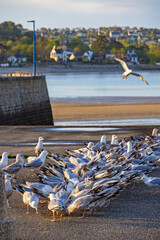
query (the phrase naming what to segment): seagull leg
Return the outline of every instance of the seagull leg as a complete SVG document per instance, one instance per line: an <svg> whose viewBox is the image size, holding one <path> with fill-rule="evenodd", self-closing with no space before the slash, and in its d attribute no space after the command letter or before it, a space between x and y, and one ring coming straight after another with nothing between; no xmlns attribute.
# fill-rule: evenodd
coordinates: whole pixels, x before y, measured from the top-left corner
<svg viewBox="0 0 160 240"><path fill-rule="evenodd" d="M63 214L61 213L60 217L60 221L62 221Z"/></svg>
<svg viewBox="0 0 160 240"><path fill-rule="evenodd" d="M29 204L27 204L27 211L26 213L28 216L29 212Z"/></svg>
<svg viewBox="0 0 160 240"><path fill-rule="evenodd" d="M86 211L84 210L83 215L80 217L77 218L83 219L85 215Z"/></svg>
<svg viewBox="0 0 160 240"><path fill-rule="evenodd" d="M38 209L37 207L36 210L36 214L39 214Z"/></svg>
<svg viewBox="0 0 160 240"><path fill-rule="evenodd" d="M18 182L15 180L17 179L15 174L13 174L13 183L14 183Z"/></svg>
<svg viewBox="0 0 160 240"><path fill-rule="evenodd" d="M53 212L53 219L50 221L55 222L56 220L56 212L55 211L51 211Z"/></svg>
<svg viewBox="0 0 160 240"><path fill-rule="evenodd" d="M11 208L9 204L8 198L7 200L7 207L10 208Z"/></svg>

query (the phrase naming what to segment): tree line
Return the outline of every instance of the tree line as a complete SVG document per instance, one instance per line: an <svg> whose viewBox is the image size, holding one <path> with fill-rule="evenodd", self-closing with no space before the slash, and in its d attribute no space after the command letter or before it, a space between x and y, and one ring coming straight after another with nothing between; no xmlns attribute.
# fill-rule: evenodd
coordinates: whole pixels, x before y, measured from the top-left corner
<svg viewBox="0 0 160 240"><path fill-rule="evenodd" d="M40 34L36 36L36 56L37 60L42 61L51 61L49 56L52 49L54 45L59 46L65 43L68 48L75 53L83 53L88 50L92 50L96 54L98 54L101 62L103 61L103 56L108 52L109 52L119 57L123 58L127 50L133 50L137 53L140 63L144 63L146 64L151 63L160 62L160 42L156 44L152 43L148 44L142 43L138 40L133 43L128 39L123 38L118 41L114 39L109 39L108 36L109 32L107 28L104 29L103 33L97 35L93 28L92 31L86 31L86 38L89 38L92 34L92 36L96 36L96 40L92 42L89 47L80 37L74 36L66 39L67 33L72 30L68 29L62 29L57 36L53 38L41 36ZM7 21L0 24L0 62L6 61L9 56L16 53L25 54L28 60L28 61L32 61L33 49L33 32L27 29L24 29L21 24L16 24L11 21ZM153 39L154 30L149 33L152 40ZM41 29L41 31L46 31L46 29ZM49 28L47 32L52 32Z"/></svg>

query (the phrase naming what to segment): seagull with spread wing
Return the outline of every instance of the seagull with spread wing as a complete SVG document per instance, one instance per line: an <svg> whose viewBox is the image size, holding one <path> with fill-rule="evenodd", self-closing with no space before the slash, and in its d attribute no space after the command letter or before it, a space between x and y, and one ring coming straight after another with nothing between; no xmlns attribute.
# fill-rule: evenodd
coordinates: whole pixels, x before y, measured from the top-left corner
<svg viewBox="0 0 160 240"><path fill-rule="evenodd" d="M123 80L124 79L131 74L137 76L148 85L149 85L147 81L145 80L143 76L137 73L131 72L133 71L129 69L126 63L122 60L118 58L114 57L113 57L116 61L120 62L122 66L125 71L122 75Z"/></svg>

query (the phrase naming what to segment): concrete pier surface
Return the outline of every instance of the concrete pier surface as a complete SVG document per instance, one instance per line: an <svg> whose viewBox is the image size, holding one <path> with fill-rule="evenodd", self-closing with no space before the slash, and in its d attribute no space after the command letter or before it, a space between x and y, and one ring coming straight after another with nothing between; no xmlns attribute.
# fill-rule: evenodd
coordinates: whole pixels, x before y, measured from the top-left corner
<svg viewBox="0 0 160 240"><path fill-rule="evenodd" d="M76 240L100 239L104 240L108 239L119 240L138 240L159 239L160 225L160 203L159 198L160 194L158 192L154 195L149 192L154 189L148 187L142 183L136 183L136 186L130 185L113 201L111 201L107 208L93 214L82 219L77 218L77 216L66 216L62 222L51 222L52 214L47 208L47 204L43 203L39 209L39 215L35 214L35 209L31 209L29 215L26 215L26 207L22 200L22 196L16 192L10 197L9 202L11 207L8 211L9 216L16 218L15 227L16 231L15 234L17 239L37 239L42 240L46 239L67 240ZM21 153L22 154L34 155L34 145L14 146L6 143L27 142L35 142L36 145L39 136L44 136L44 141L71 140L80 140L85 142L93 140L98 141L103 133L107 136L107 141L111 141L111 134L117 134L118 138L142 135L150 135L153 128L152 126L128 127L119 129L121 130L94 132L62 132L42 131L41 125L38 131L37 126L8 126L6 127L0 126L1 137L0 142L0 152L6 151L13 154ZM82 146L60 146L46 145L44 148L52 152L61 154L65 153L66 149L77 149ZM22 182L22 180L31 180L32 178L30 170L24 169L19 173L17 175L17 183ZM160 176L160 171L159 169L149 174L151 176ZM9 159L9 162L13 162L15 159Z"/></svg>

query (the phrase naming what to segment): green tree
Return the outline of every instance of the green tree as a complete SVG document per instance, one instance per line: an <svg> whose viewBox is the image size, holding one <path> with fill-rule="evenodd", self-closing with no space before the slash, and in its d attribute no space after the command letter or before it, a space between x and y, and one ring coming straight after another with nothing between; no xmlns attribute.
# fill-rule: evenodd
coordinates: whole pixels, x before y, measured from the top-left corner
<svg viewBox="0 0 160 240"><path fill-rule="evenodd" d="M70 44L69 42L68 47L72 49L76 52L79 53L83 53L88 50L89 50L89 48L87 44L86 44L78 38L77 37L73 37L72 39L71 37Z"/></svg>
<svg viewBox="0 0 160 240"><path fill-rule="evenodd" d="M21 29L19 25L17 25L19 26L15 25L15 23L11 21L6 21L0 24L0 36L6 39L6 40L11 39L16 36L16 37L20 37L21 35Z"/></svg>
<svg viewBox="0 0 160 240"><path fill-rule="evenodd" d="M97 38L97 40L92 43L91 49L92 49L94 53L98 53L100 58L101 63L103 61L103 57L106 52L107 52L108 48L108 43L109 43L106 37L102 35L98 35Z"/></svg>

